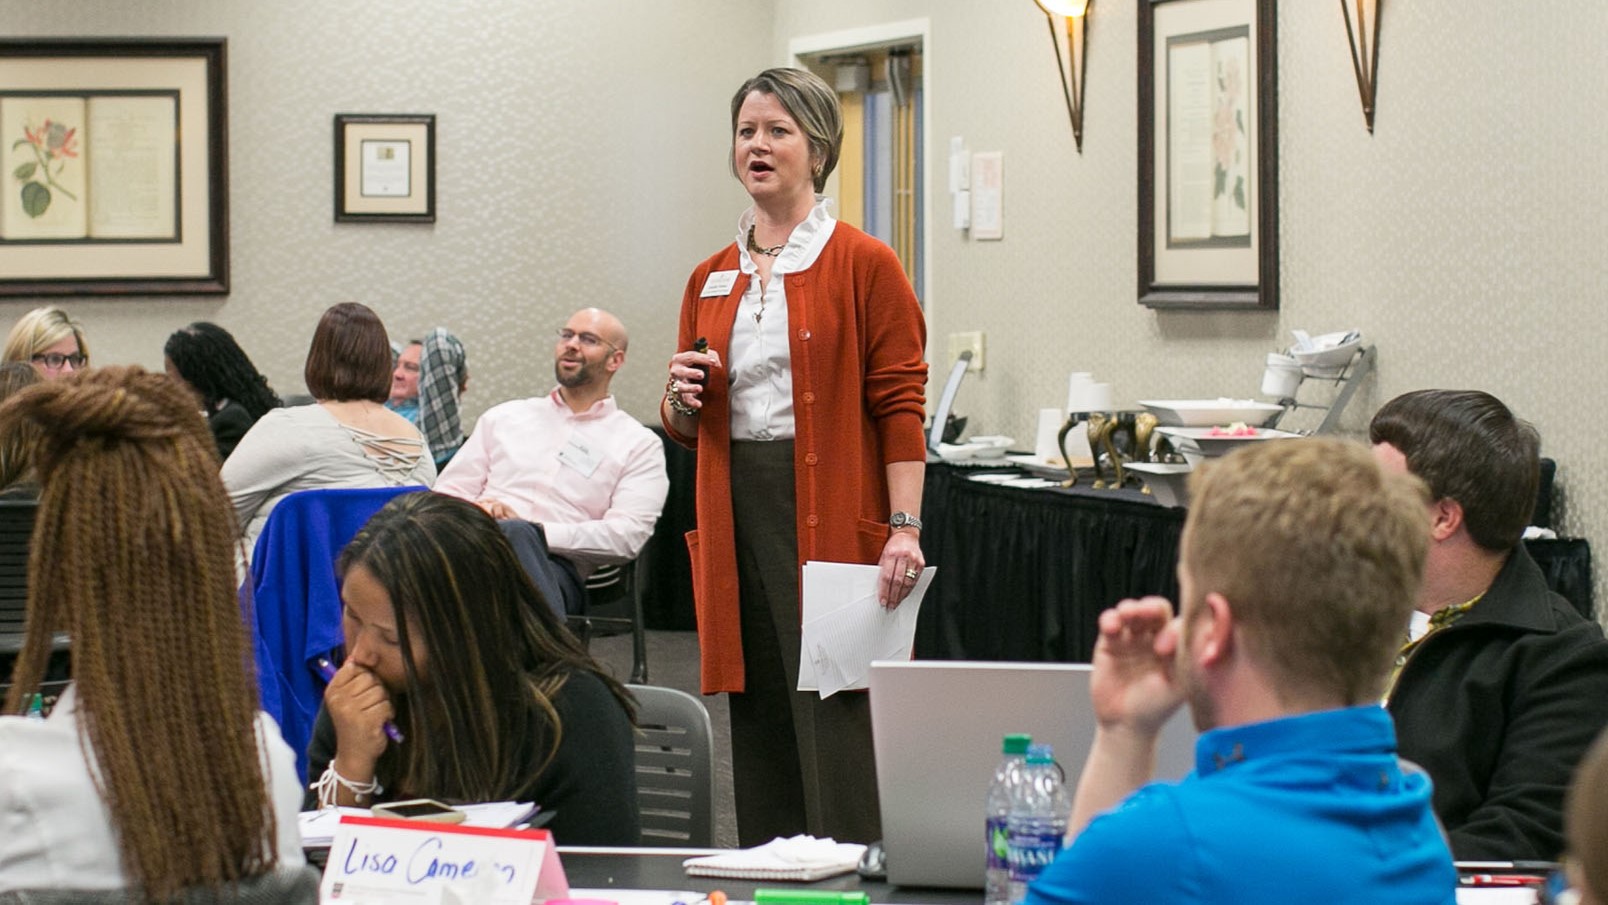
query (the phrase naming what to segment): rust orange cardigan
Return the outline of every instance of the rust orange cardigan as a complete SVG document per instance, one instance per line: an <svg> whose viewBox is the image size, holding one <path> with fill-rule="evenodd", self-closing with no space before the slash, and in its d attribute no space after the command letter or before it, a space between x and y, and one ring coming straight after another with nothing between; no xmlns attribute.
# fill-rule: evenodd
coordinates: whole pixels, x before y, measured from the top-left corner
<svg viewBox="0 0 1608 905"><path fill-rule="evenodd" d="M925 326L922 310L896 256L884 243L840 221L816 262L807 270L785 275L795 423L795 481L799 564L811 560L876 564L889 534L887 463L924 460ZM673 439L698 451L695 508L698 528L687 534L701 651L702 692L743 691L745 679L740 630L738 584L731 499L729 377L722 368L710 373L695 439L664 425ZM725 363L735 316L749 277L739 273L730 293L704 299L701 294L709 273L740 268L735 242L698 266L688 281L683 300L677 349L688 349L702 336Z"/></svg>

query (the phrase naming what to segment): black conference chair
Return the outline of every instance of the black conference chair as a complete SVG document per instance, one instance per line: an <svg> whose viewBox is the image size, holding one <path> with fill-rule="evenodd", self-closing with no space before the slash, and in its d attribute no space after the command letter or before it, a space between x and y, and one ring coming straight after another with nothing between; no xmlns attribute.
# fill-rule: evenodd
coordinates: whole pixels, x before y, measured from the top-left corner
<svg viewBox="0 0 1608 905"><path fill-rule="evenodd" d="M37 508L35 500L0 500L0 700L8 692L15 659L22 648L25 634L29 552ZM52 640L52 656L42 691L51 705L70 681L70 639L65 633L57 633Z"/></svg>
<svg viewBox="0 0 1608 905"><path fill-rule="evenodd" d="M588 649L593 636L609 636L631 632L633 645L633 664L629 681L635 684L644 684L649 680L643 614L641 576L647 574L645 550L636 561L602 567L594 571L585 581L585 612L567 617L569 627Z"/></svg>

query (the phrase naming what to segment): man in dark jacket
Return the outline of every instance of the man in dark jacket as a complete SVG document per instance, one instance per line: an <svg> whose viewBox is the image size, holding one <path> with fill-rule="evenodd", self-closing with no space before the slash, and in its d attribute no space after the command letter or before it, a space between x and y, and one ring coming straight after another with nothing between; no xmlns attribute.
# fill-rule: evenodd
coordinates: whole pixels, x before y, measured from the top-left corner
<svg viewBox="0 0 1608 905"><path fill-rule="evenodd" d="M1449 835L1454 856L1461 860L1554 859L1561 853L1564 794L1576 765L1608 718L1608 644L1601 629L1551 590L1520 540L1534 507L1539 479L1539 439L1534 429L1488 393L1424 389L1391 400L1371 421L1370 438L1384 466L1412 472L1429 485L1431 546L1412 626L1398 662L1387 705L1397 724L1400 755L1424 767L1434 782L1434 807Z"/></svg>

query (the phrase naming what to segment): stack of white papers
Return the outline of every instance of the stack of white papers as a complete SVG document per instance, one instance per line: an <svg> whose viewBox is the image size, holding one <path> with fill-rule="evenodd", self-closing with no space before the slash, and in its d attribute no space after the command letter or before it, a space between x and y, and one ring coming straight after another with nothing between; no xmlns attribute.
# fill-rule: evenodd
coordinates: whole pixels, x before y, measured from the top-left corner
<svg viewBox="0 0 1608 905"><path fill-rule="evenodd" d="M833 839L799 835L786 839L778 837L761 846L684 860L683 865L687 875L743 879L813 881L850 872L856 868L867 847L862 844L838 843Z"/></svg>
<svg viewBox="0 0 1608 905"><path fill-rule="evenodd" d="M527 821L540 809L530 802L511 802L505 801L456 806L467 815L461 825L494 828L508 828ZM373 816L369 808L331 807L320 810L300 812L299 825L303 848L326 848L331 845L342 816Z"/></svg>
<svg viewBox="0 0 1608 905"><path fill-rule="evenodd" d="M935 567L925 567L913 590L900 605L889 611L878 600L879 566L811 561L803 565L802 580L803 615L798 691L817 691L822 699L844 689L866 689L872 660L910 660L919 607L935 573Z"/></svg>

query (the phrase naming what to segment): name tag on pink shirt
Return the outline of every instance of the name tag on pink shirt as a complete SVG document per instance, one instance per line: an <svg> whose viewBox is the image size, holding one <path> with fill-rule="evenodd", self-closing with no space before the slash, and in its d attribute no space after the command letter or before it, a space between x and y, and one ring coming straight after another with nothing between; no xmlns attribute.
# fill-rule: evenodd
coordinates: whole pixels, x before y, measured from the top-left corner
<svg viewBox="0 0 1608 905"><path fill-rule="evenodd" d="M571 437L559 453L559 459L562 464L575 470L585 477L589 478L597 468L601 460L601 456L588 445L573 437Z"/></svg>

